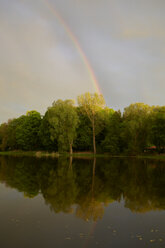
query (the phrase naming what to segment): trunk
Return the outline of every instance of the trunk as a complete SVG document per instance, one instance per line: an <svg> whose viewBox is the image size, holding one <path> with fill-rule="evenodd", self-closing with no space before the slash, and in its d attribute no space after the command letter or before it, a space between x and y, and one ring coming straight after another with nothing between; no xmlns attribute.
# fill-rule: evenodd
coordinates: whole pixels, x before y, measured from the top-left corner
<svg viewBox="0 0 165 248"><path fill-rule="evenodd" d="M71 156L73 152L72 147L72 143L70 143L70 154Z"/></svg>
<svg viewBox="0 0 165 248"><path fill-rule="evenodd" d="M92 124L93 134L93 148L94 154L96 154L96 150L95 137L95 128L94 119Z"/></svg>

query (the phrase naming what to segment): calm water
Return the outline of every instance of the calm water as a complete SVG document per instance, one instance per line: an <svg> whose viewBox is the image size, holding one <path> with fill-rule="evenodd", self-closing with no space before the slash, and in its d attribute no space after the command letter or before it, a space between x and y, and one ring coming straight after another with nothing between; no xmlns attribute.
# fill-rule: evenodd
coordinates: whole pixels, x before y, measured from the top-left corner
<svg viewBox="0 0 165 248"><path fill-rule="evenodd" d="M119 248L123 247L130 248L134 247L159 248L165 247L165 162L146 160L124 159L74 159L71 161L68 159L47 159L0 157L0 247L5 248L56 247L57 248L65 247L80 248L94 247L107 248Z"/></svg>

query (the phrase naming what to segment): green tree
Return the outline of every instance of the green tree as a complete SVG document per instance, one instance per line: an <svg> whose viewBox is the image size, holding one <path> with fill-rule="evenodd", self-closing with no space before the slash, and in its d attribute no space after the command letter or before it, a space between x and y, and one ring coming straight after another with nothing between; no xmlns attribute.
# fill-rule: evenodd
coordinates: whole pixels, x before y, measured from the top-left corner
<svg viewBox="0 0 165 248"><path fill-rule="evenodd" d="M52 151L57 151L58 149L57 145L57 141L56 139L54 140L51 139L51 133L50 128L51 128L48 118L48 111L46 111L46 112L42 120L42 121L39 132L39 136L41 143L42 148L43 150Z"/></svg>
<svg viewBox="0 0 165 248"><path fill-rule="evenodd" d="M145 147L147 146L149 140L149 136L150 122L149 124L150 115L152 108L149 106L143 103L134 103L136 104L131 104L131 105L124 109L123 118L123 138L125 141L125 145L128 153L135 154L143 152Z"/></svg>
<svg viewBox="0 0 165 248"><path fill-rule="evenodd" d="M39 131L41 123L41 114L36 111L28 111L26 115L27 116L21 116L19 119L19 124L17 128L16 129L16 137L19 148L25 150L35 150L39 148L40 147L39 136Z"/></svg>
<svg viewBox="0 0 165 248"><path fill-rule="evenodd" d="M2 123L0 126L0 150L4 151L5 150L7 149L7 137L8 139L7 132L8 127L7 123Z"/></svg>
<svg viewBox="0 0 165 248"><path fill-rule="evenodd" d="M97 151L102 152L106 151L105 150L104 148L105 148L102 143L105 139L107 136L107 130L109 126L109 121L113 115L115 111L113 109L106 107L100 111L99 116L99 125L98 123L99 127L98 134L96 136L96 143Z"/></svg>
<svg viewBox="0 0 165 248"><path fill-rule="evenodd" d="M87 115L90 121L92 126L93 138L93 150L95 155L96 153L96 144L95 137L98 132L99 134L100 129L99 122L99 117L102 109L105 108L105 102L103 96L96 93L92 94L88 93L85 93L85 94L78 96L78 103L83 112L85 112Z"/></svg>
<svg viewBox="0 0 165 248"><path fill-rule="evenodd" d="M8 121L7 130L7 148L8 150L12 150L19 149L19 146L17 142L16 132L17 128L21 125L22 122L21 118L16 118Z"/></svg>
<svg viewBox="0 0 165 248"><path fill-rule="evenodd" d="M11 150L17 149L16 133L16 129L18 124L18 120L16 119L12 119L14 120L10 120L8 121L7 134L7 139L8 149Z"/></svg>
<svg viewBox="0 0 165 248"><path fill-rule="evenodd" d="M152 117L151 137L151 141L156 147L159 153L165 149L165 106L161 107L158 107L153 110Z"/></svg>
<svg viewBox="0 0 165 248"><path fill-rule="evenodd" d="M74 101L72 100L64 100L66 101L60 100L56 100L58 101L53 102L52 107L48 108L48 118L51 128L50 127L51 132L51 136L52 140L57 140L58 144L58 149L64 151L70 150L70 154L72 154L72 150L73 142L76 136L76 129L78 125L78 117L75 106L74 105Z"/></svg>
<svg viewBox="0 0 165 248"><path fill-rule="evenodd" d="M104 151L109 152L114 155L119 154L122 150L122 141L121 137L122 123L122 119L120 111L117 111L110 115L106 126L106 133L105 138L102 142L102 147Z"/></svg>
<svg viewBox="0 0 165 248"><path fill-rule="evenodd" d="M79 119L79 121L77 129L77 135L74 144L74 149L77 151L88 151L92 149L92 130L90 121L86 113L83 113L79 107L76 108Z"/></svg>

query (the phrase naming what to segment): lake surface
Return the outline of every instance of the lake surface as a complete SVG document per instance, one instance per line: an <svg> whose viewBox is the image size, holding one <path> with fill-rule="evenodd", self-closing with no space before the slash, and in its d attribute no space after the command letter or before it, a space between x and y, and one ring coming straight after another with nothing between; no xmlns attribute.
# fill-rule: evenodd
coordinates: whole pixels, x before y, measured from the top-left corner
<svg viewBox="0 0 165 248"><path fill-rule="evenodd" d="M123 247L130 248L134 247L159 248L165 247L165 162L155 160L131 159L101 159L74 159L72 160L64 158L54 159L21 157L17 158L0 156L0 244L2 248L11 248L50 247L63 248L67 247L78 248L98 247L103 248L119 248Z"/></svg>

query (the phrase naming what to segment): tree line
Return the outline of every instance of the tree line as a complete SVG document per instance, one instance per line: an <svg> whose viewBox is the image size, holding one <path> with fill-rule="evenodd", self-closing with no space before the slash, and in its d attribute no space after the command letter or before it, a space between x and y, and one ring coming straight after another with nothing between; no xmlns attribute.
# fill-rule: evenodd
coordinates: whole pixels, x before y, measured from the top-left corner
<svg viewBox="0 0 165 248"><path fill-rule="evenodd" d="M48 108L44 116L35 110L29 111L25 115L12 119L7 122L0 125L0 150L2 151L19 150L32 151L38 150L49 151L70 152L71 155L73 151L92 151L95 153L108 153L113 155L124 154L133 155L140 154L146 151L155 151L162 154L165 150L165 106L152 106L142 103L135 103L130 105L124 109L123 113L114 110L106 106L103 96L96 93L92 94L86 93L77 97L78 106L76 106L73 100L58 100L53 102L52 106Z"/></svg>

